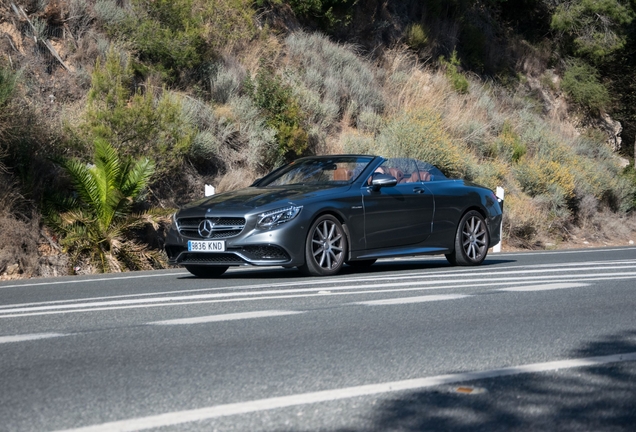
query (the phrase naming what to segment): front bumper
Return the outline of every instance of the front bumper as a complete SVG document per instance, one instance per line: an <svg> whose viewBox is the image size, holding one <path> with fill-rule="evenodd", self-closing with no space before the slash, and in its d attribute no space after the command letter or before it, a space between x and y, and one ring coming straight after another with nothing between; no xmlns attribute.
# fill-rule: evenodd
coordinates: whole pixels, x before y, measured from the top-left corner
<svg viewBox="0 0 636 432"><path fill-rule="evenodd" d="M306 236L306 226L301 220L295 219L268 230L255 229L255 218L247 217L245 226L238 234L234 233L228 237L216 237L215 240L224 240L226 245L224 252L194 252L188 251L188 240L207 240L188 230L179 230L175 225L170 229L166 238L165 249L170 264L177 265L243 266L249 265L256 266L296 266L304 264L304 240Z"/></svg>

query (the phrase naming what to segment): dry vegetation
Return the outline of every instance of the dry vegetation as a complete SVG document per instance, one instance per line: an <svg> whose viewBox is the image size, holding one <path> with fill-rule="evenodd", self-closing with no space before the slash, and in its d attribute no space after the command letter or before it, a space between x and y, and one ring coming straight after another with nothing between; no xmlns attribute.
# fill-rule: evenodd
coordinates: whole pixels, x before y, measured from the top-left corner
<svg viewBox="0 0 636 432"><path fill-rule="evenodd" d="M49 275L92 268L84 256L70 262L56 238L40 217L45 196L69 190L69 183L50 159L75 157L90 162L94 139L105 139L123 155L153 157L158 173L150 183L146 203L169 210L203 194L203 184L214 184L219 192L244 187L282 161L304 154L348 152L411 156L431 161L449 175L463 177L489 187L503 186L506 190L504 248L544 248L628 243L636 240L635 198L636 181L623 173L619 157L607 147L605 134L584 126L567 106L556 73L547 67L545 51L514 42L515 62L522 79L504 84L462 72L454 53L439 64L421 60L432 52L426 31L405 25L407 45L395 44L371 55L356 46L336 42L321 33L300 30L291 10L277 1L257 14L246 0L226 0L212 3L201 0L158 1L145 10L141 1L78 0L22 1L12 2L25 13L18 15L9 0L0 2L1 69L16 83L0 117L1 180L4 186L0 192L0 276L6 277ZM187 50L148 39L151 30L163 38L178 40ZM161 242L138 233L138 239L160 248Z"/></svg>

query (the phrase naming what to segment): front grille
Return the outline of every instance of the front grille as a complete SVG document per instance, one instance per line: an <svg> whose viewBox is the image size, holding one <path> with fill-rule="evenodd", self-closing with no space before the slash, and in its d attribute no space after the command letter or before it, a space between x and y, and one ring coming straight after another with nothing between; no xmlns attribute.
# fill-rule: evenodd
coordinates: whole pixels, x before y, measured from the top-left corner
<svg viewBox="0 0 636 432"><path fill-rule="evenodd" d="M179 261L179 264L192 264L211 263L234 264L242 264L245 262L241 258L234 254L228 253L183 253Z"/></svg>
<svg viewBox="0 0 636 432"><path fill-rule="evenodd" d="M270 245L258 245L254 246L246 246L241 249L241 253L245 256L251 260L262 261L270 260L273 261L288 261L290 258L286 251L278 246Z"/></svg>
<svg viewBox="0 0 636 432"><path fill-rule="evenodd" d="M245 218L229 217L211 217L209 218L181 218L177 220L180 234L186 237L193 238L202 238L198 232L199 225L203 220L207 219L213 222L214 224L211 235L205 238L214 239L220 239L233 237L239 235L244 228L246 222Z"/></svg>

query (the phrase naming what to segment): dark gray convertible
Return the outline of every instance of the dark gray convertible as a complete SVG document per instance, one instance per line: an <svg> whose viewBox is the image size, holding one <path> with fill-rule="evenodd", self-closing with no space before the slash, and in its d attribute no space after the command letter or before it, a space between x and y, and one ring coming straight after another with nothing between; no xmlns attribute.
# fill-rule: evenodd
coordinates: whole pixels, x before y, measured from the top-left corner
<svg viewBox="0 0 636 432"><path fill-rule="evenodd" d="M184 207L173 216L173 223L167 237L165 249L171 263L185 266L192 274L202 277L220 276L231 266L247 265L297 267L307 274L321 276L337 274L345 264L352 266L370 266L379 258L432 254L444 254L450 263L456 265L478 265L485 259L489 247L499 242L502 216L502 204L491 190L463 180L447 179L439 169L425 162L406 158L388 159L376 156L350 155L304 157L280 168L257 181L250 187L205 198Z"/></svg>

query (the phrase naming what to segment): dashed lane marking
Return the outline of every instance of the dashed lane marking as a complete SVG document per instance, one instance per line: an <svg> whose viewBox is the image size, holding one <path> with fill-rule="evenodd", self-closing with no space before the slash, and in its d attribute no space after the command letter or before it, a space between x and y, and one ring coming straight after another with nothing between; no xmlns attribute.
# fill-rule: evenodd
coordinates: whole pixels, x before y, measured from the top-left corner
<svg viewBox="0 0 636 432"><path fill-rule="evenodd" d="M305 313L301 311L265 310L267 311L260 311L241 313L223 314L179 319L175 319L147 323L151 325L186 325L216 322L261 318L285 316Z"/></svg>
<svg viewBox="0 0 636 432"><path fill-rule="evenodd" d="M561 289L583 287L588 286L591 284L581 283L552 283L554 284L532 285L528 285L499 289L499 291L514 292L524 292L541 291Z"/></svg>
<svg viewBox="0 0 636 432"><path fill-rule="evenodd" d="M38 333L34 334L29 334L6 336L0 336L0 344L20 342L37 340L42 339L61 337L68 336L68 334L52 333Z"/></svg>
<svg viewBox="0 0 636 432"><path fill-rule="evenodd" d="M413 303L417 303L438 301L453 300L471 297L470 295L451 294L447 295L431 295L412 297L402 297L378 300L374 300L358 302L352 304L371 306L394 305L399 305Z"/></svg>

